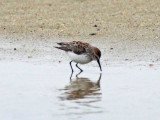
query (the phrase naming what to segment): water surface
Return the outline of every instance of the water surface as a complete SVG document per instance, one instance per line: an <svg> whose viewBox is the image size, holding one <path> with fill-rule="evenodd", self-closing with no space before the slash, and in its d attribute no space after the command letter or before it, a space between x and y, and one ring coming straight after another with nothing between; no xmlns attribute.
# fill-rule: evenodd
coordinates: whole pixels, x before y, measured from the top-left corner
<svg viewBox="0 0 160 120"><path fill-rule="evenodd" d="M157 67L135 66L128 67L124 65L116 66L110 66L103 68L103 72L101 74L98 68L94 67L87 67L83 66L84 72L78 74L78 70L71 76L69 65L60 64L50 65L34 65L30 63L8 62L0 62L0 106L0 118L3 120L45 120L69 120L73 119L82 120L105 120L103 119L112 120L143 120L141 119L150 120L159 120L160 116L160 87L160 69Z"/></svg>

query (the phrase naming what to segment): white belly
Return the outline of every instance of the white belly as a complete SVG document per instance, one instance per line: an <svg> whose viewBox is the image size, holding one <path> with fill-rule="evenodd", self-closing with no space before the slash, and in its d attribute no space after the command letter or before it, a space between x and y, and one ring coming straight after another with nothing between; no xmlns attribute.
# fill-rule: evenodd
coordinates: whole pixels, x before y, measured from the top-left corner
<svg viewBox="0 0 160 120"><path fill-rule="evenodd" d="M92 61L92 58L86 54L84 54L78 55L72 52L67 52L68 55L71 60L77 63L84 64L88 63Z"/></svg>

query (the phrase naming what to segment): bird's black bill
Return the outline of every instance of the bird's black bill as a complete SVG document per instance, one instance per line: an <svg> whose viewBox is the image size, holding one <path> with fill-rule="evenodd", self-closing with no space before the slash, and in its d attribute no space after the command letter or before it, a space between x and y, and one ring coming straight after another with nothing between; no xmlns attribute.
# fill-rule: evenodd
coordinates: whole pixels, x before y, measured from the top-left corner
<svg viewBox="0 0 160 120"><path fill-rule="evenodd" d="M102 71L101 65L99 59L97 61L100 68L100 71Z"/></svg>

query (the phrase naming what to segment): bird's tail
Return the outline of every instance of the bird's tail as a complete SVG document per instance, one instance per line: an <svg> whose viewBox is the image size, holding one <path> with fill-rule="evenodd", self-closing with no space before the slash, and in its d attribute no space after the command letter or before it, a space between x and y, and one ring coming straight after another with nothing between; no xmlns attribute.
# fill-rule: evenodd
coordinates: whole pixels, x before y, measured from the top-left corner
<svg viewBox="0 0 160 120"><path fill-rule="evenodd" d="M61 46L65 46L69 44L68 43L63 42L57 43L57 44Z"/></svg>
<svg viewBox="0 0 160 120"><path fill-rule="evenodd" d="M66 51L70 51L70 50L67 43L61 42L56 44L60 45L60 47L55 46L55 48L60 49Z"/></svg>
<svg viewBox="0 0 160 120"><path fill-rule="evenodd" d="M56 47L54 48L60 49L66 51L67 51L69 50L65 47Z"/></svg>

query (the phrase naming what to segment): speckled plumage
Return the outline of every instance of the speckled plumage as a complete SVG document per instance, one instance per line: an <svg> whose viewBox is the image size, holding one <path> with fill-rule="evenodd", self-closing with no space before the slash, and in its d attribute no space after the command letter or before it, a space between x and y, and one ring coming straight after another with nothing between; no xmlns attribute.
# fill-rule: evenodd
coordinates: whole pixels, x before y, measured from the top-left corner
<svg viewBox="0 0 160 120"><path fill-rule="evenodd" d="M88 43L86 43L78 41L75 41L71 42L64 42L56 43L61 46L57 47L54 47L65 51L66 51L66 52L72 61L71 60L70 64L71 66L71 63L73 60L76 64L77 62L76 66L79 64L77 63L84 64L91 62L93 60L97 60L97 61L99 65L101 71L101 69L100 60L99 62L101 55L101 51L96 47L92 46ZM83 70L78 67L81 71ZM72 69L72 66L71 67ZM73 69L72 70L73 72Z"/></svg>

